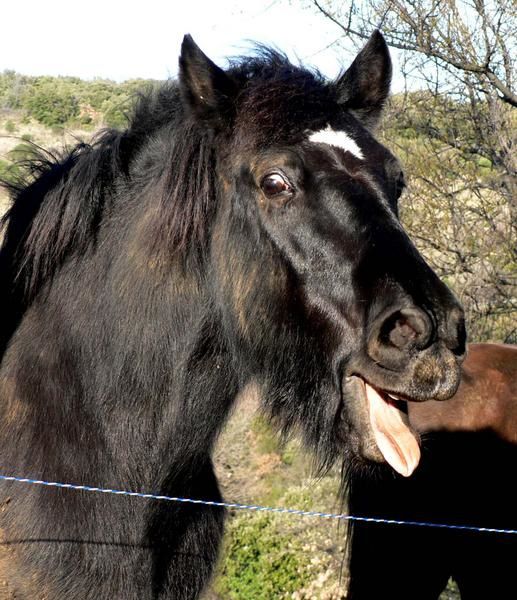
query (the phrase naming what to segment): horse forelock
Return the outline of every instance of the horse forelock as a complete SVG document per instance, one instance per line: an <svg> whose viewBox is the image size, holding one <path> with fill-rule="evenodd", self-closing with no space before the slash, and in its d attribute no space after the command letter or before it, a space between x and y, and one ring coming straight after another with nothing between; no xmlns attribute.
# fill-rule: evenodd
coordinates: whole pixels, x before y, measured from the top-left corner
<svg viewBox="0 0 517 600"><path fill-rule="evenodd" d="M325 125L335 104L333 89L318 71L291 64L285 56L263 48L259 57L243 63L236 75L247 80L237 100L236 130L250 146L268 146L276 144L294 144L302 142L306 128L318 129Z"/></svg>

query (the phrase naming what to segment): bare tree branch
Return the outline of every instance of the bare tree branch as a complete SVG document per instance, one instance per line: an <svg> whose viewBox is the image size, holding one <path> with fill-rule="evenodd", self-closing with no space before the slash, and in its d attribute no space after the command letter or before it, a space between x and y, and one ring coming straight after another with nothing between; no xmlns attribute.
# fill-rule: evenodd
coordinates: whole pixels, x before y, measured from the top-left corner
<svg viewBox="0 0 517 600"><path fill-rule="evenodd" d="M372 0L365 1L309 0L309 5L339 28L343 38L366 39L380 24L389 46L403 51L403 69L419 77L419 91L407 91L393 99L382 133L388 144L397 148L408 172L409 187L401 205L401 216L417 245L436 270L455 288L470 316L471 339L517 341L517 278L515 274L517 227L517 154L516 117L517 95L513 86L516 53L517 7L513 0Z"/></svg>

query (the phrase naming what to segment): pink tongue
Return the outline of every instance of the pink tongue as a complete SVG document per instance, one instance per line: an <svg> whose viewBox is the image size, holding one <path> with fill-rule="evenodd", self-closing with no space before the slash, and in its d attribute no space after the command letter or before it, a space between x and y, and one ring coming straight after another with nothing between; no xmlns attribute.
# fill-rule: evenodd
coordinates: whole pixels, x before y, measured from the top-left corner
<svg viewBox="0 0 517 600"><path fill-rule="evenodd" d="M400 474L407 477L411 475L418 465L420 458L420 449L417 439L408 426L407 416L390 403L385 401L377 391L365 382L366 391L369 407L370 421L374 434L376 443L385 460Z"/></svg>

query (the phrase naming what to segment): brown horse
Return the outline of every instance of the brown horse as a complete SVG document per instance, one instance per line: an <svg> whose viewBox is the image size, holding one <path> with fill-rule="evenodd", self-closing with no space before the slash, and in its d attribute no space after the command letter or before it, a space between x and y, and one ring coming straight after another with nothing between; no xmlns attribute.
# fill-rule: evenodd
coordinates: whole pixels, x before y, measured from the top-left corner
<svg viewBox="0 0 517 600"><path fill-rule="evenodd" d="M471 344L463 368L461 384L455 396L448 402L409 403L409 416L412 426L421 433L422 445L422 461L414 475L406 479L390 473L379 479L351 474L350 509L353 514L407 520L470 525L517 530L517 493L511 480L517 466L517 346L491 344ZM516 597L515 567L517 559L517 535L483 533L405 526L357 524L352 529L349 600L391 599L404 600L436 600L451 576L456 580L463 600L482 599L502 600Z"/></svg>

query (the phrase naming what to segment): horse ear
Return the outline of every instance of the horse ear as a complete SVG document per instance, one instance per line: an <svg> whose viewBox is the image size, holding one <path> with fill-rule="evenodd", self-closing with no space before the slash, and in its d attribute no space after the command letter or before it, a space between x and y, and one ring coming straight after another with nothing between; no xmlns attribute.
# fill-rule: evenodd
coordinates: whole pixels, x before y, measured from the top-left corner
<svg viewBox="0 0 517 600"><path fill-rule="evenodd" d="M185 35L182 44L179 62L179 76L181 92L184 104L189 108L198 119L202 120L215 129L219 129L223 127L230 117L236 92L236 84L228 75L204 54L190 35Z"/></svg>
<svg viewBox="0 0 517 600"><path fill-rule="evenodd" d="M392 65L388 47L382 34L376 30L345 73L337 80L338 102L353 112L366 127L373 129L379 120L383 106L389 94L392 74Z"/></svg>

